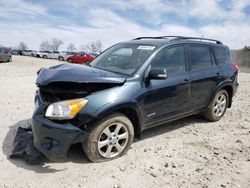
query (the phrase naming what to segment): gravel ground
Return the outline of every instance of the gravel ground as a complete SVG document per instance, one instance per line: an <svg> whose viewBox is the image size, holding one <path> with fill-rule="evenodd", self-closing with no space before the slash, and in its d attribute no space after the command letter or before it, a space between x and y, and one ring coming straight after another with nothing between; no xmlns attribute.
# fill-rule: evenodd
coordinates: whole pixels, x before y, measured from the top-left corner
<svg viewBox="0 0 250 188"><path fill-rule="evenodd" d="M2 149L0 153L0 187L92 187L189 187L250 187L250 74L244 73L240 73L239 77L240 87L233 103L232 108L228 110L222 120L214 123L208 122L199 116L193 116L155 128L148 130L144 132L141 140L136 140L127 155L116 160L108 162L95 164L88 161L81 150L81 146L77 145L70 150L67 161L60 163L53 163L46 160L40 165L31 166L26 164L23 160L18 160L8 159L7 156L10 152L14 134L17 126L29 124L34 108L33 101L35 89L36 72L41 67L47 67L61 63L55 60L47 60L28 57L13 56L13 62L0 64L0 117L1 121L0 132L0 143L2 143Z"/></svg>

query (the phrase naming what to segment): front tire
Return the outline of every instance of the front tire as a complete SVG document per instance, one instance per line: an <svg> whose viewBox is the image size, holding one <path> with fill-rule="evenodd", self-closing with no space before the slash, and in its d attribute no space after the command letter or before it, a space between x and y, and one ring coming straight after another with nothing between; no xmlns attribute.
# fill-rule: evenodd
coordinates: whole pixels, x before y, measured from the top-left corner
<svg viewBox="0 0 250 188"><path fill-rule="evenodd" d="M225 90L221 90L215 95L214 99L211 102L208 108L202 115L207 119L213 122L220 120L224 115L227 109L229 101L229 97L227 91Z"/></svg>
<svg viewBox="0 0 250 188"><path fill-rule="evenodd" d="M134 137L134 129L132 124L130 120L124 115L120 113L114 113L104 118L99 122L92 126L88 132L90 133L88 139L82 143L83 149L87 157L93 162L102 162L112 160L117 158L127 153L128 150L133 141Z"/></svg>
<svg viewBox="0 0 250 188"><path fill-rule="evenodd" d="M45 54L43 57L44 59L48 59L48 58Z"/></svg>

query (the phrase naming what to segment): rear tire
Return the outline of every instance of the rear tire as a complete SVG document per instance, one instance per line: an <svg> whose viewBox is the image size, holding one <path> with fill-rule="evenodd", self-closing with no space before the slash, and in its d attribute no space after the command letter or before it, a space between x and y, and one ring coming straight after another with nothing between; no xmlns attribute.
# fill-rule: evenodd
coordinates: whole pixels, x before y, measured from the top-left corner
<svg viewBox="0 0 250 188"><path fill-rule="evenodd" d="M127 153L133 141L134 137L134 129L132 124L130 120L124 115L120 113L114 113L107 116L98 122L94 125L90 126L89 132L89 137L82 143L82 147L85 153L89 160L93 162L102 162L112 160L117 158Z"/></svg>
<svg viewBox="0 0 250 188"><path fill-rule="evenodd" d="M45 54L43 57L44 59L48 59L48 58Z"/></svg>
<svg viewBox="0 0 250 188"><path fill-rule="evenodd" d="M68 59L69 64L70 63L73 63L72 59Z"/></svg>
<svg viewBox="0 0 250 188"><path fill-rule="evenodd" d="M12 57L10 57L10 59L6 62L12 62Z"/></svg>
<svg viewBox="0 0 250 188"><path fill-rule="evenodd" d="M229 101L229 97L227 91L225 90L220 90L215 96L211 102L207 110L201 114L205 117L205 118L213 122L220 120L224 115L227 109Z"/></svg>

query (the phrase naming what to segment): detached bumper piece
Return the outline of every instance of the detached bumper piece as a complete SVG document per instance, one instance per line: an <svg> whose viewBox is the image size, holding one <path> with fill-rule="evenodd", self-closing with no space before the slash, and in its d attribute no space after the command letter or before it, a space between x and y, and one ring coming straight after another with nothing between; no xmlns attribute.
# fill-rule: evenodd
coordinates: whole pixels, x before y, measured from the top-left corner
<svg viewBox="0 0 250 188"><path fill-rule="evenodd" d="M76 143L83 142L87 137L87 133L84 131L69 123L56 123L45 118L41 115L34 115L32 121L32 129L34 137L34 146L41 152L49 159L52 161L62 161L66 159L68 151L71 145Z"/></svg>
<svg viewBox="0 0 250 188"><path fill-rule="evenodd" d="M18 127L14 140L13 147L11 154L10 153L9 158L23 158L28 164L32 165L41 163L41 162L44 157L41 152L40 152L34 147L33 142L33 136L32 132L31 127L28 128Z"/></svg>

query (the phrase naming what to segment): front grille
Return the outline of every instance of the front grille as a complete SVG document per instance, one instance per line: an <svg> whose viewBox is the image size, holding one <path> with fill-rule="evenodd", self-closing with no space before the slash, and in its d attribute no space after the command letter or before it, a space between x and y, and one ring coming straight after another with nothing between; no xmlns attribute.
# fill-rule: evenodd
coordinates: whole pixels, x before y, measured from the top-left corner
<svg viewBox="0 0 250 188"><path fill-rule="evenodd" d="M65 100L77 98L81 98L87 96L88 93L86 92L82 93L84 92L78 93L66 93L68 92L62 93L64 92L59 93L51 91L46 91L40 90L40 96L42 101L45 102L55 102Z"/></svg>

